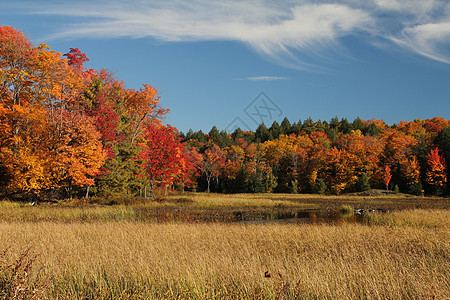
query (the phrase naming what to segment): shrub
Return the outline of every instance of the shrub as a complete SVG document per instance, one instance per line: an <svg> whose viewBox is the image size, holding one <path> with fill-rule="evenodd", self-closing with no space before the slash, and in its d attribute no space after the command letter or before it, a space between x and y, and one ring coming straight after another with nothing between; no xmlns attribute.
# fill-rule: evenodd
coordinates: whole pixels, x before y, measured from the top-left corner
<svg viewBox="0 0 450 300"><path fill-rule="evenodd" d="M358 178L355 184L356 193L357 192L361 192L366 191L371 189L371 187L369 181L369 177L364 173L358 177Z"/></svg>
<svg viewBox="0 0 450 300"><path fill-rule="evenodd" d="M18 258L12 263L6 262L6 255L9 249L4 250L0 255L0 299L44 299L48 284L45 284L43 279L39 276L39 271L34 272L33 268L36 257L30 253L30 247L20 254Z"/></svg>
<svg viewBox="0 0 450 300"><path fill-rule="evenodd" d="M351 205L345 204L344 204L340 206L340 212L343 214L354 214L354 209Z"/></svg>
<svg viewBox="0 0 450 300"><path fill-rule="evenodd" d="M325 194L327 187L323 179L319 178L318 178L314 186L313 191L316 194Z"/></svg>

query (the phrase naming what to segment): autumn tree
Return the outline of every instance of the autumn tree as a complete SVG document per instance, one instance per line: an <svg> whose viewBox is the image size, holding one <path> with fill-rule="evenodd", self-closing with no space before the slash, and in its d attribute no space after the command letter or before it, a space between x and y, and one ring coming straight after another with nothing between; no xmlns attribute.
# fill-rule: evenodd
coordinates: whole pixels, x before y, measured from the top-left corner
<svg viewBox="0 0 450 300"><path fill-rule="evenodd" d="M387 165L385 165L385 166L381 173L381 177L386 188L387 191L389 188L389 184L391 180L392 177L391 172L391 168Z"/></svg>
<svg viewBox="0 0 450 300"><path fill-rule="evenodd" d="M297 192L298 190L297 178L299 165L298 148L306 146L310 141L294 135L289 136L285 135L281 135L279 138L266 142L263 144L265 151L265 158L267 162L271 167L274 172L274 174L277 178L277 191L282 192ZM294 183L294 189L291 188Z"/></svg>
<svg viewBox="0 0 450 300"><path fill-rule="evenodd" d="M440 195L445 187L447 182L446 164L445 160L442 155L439 154L439 150L437 147L431 151L427 157L427 162L428 166L426 174L426 179L427 183L433 187L435 195Z"/></svg>
<svg viewBox="0 0 450 300"><path fill-rule="evenodd" d="M199 177L202 166L202 155L198 152L197 148L193 147L187 148L187 146L183 144L184 150L182 154L182 167L176 179L175 184L181 188L184 191L185 188L195 188L197 185L197 181Z"/></svg>
<svg viewBox="0 0 450 300"><path fill-rule="evenodd" d="M358 178L355 173L355 156L343 149L340 150L334 147L327 152L325 162L326 160L325 172L325 180L331 188L332 192L336 194L340 194L343 190L350 186L354 184Z"/></svg>
<svg viewBox="0 0 450 300"><path fill-rule="evenodd" d="M277 178L273 173L273 169L267 162L264 156L264 148L263 144L242 144L245 152L245 168L247 173L249 177L247 186L249 192L257 193L258 192L272 192L276 188L277 184Z"/></svg>
<svg viewBox="0 0 450 300"><path fill-rule="evenodd" d="M404 158L400 163L400 171L406 183L406 188L409 193L417 195L422 195L422 186L420 180L420 166L418 160L416 156L413 156L409 158Z"/></svg>
<svg viewBox="0 0 450 300"><path fill-rule="evenodd" d="M18 105L13 112L9 111L6 117L6 122L14 121L14 125L15 135L10 131L3 137L0 159L3 171L10 180L4 182L5 186L3 188L7 194L24 194L30 197L37 195L44 190L56 187L52 181L53 168L54 158L51 150L52 144L48 134L50 127L47 121L47 116L45 110L31 110Z"/></svg>
<svg viewBox="0 0 450 300"><path fill-rule="evenodd" d="M54 140L56 158L55 163L56 167L55 180L58 184L66 189L71 199L72 193L74 187L87 187L86 198L89 194L89 187L95 184L94 177L100 173L100 169L106 159L106 154L103 150L99 132L96 129L94 123L90 117L78 112L63 112L63 124L58 136Z"/></svg>
<svg viewBox="0 0 450 300"><path fill-rule="evenodd" d="M5 128L9 130L2 130L2 148L1 160L2 168L12 179L6 188L8 193L37 194L47 190L58 189L64 180L60 178L61 149L69 146L71 139L65 141L63 131L68 110L76 110L78 97L83 89L82 81L79 77L68 65L66 60L61 57L61 53L49 50L48 46L42 44L38 47L33 47L21 32L9 27L0 27L0 88L2 111L0 128ZM72 177L80 179L85 173L92 174L89 169L80 169L77 176ZM98 159L98 163L102 163L103 159ZM86 181L82 184L91 184Z"/></svg>
<svg viewBox="0 0 450 300"><path fill-rule="evenodd" d="M107 150L108 158L102 169L102 173L97 179L99 194L117 196L122 195L136 195L142 187L149 183L142 178L143 171L137 159L142 150L139 145L146 143L146 131L150 124L160 124L160 119L168 110L161 107L157 90L149 85L145 85L139 90L127 89L124 83L103 70L94 75L82 97L85 109L89 115L93 117L97 128L101 135L103 147Z"/></svg>
<svg viewBox="0 0 450 300"><path fill-rule="evenodd" d="M203 156L202 172L205 176L207 183L207 192L210 192L211 182L212 178L216 180L216 184L218 185L219 175L220 175L225 162L224 156L224 152L220 148L220 147L214 144L208 148L204 151Z"/></svg>
<svg viewBox="0 0 450 300"><path fill-rule="evenodd" d="M333 144L339 149L347 151L350 155L352 161L350 162L354 171L354 176L360 178L364 173L364 181L366 177L370 182L373 176L377 171L381 153L383 150L383 145L377 138L370 136L363 136L361 131L357 130L352 130L350 135L343 135Z"/></svg>
<svg viewBox="0 0 450 300"><path fill-rule="evenodd" d="M450 161L450 127L446 127L439 132L434 141L434 144L437 145L440 151L444 157L446 161L446 162ZM447 185L447 195L450 194L450 185ZM446 169L447 175L449 172L449 168L447 164L447 171Z"/></svg>
<svg viewBox="0 0 450 300"><path fill-rule="evenodd" d="M183 172L187 172L186 167L188 167L184 149L184 145L181 144L176 129L168 125L166 126L151 123L147 125L145 132L145 142L141 143L140 146L142 150L138 157L145 172L146 176L149 180L152 194L154 195L154 188L160 186L164 188L166 193L168 188L176 181Z"/></svg>
<svg viewBox="0 0 450 300"><path fill-rule="evenodd" d="M225 161L224 168L222 174L222 184L225 188L225 192L245 192L246 176L244 168L244 160L245 156L244 149L238 145L233 145L226 148L224 152L225 154Z"/></svg>

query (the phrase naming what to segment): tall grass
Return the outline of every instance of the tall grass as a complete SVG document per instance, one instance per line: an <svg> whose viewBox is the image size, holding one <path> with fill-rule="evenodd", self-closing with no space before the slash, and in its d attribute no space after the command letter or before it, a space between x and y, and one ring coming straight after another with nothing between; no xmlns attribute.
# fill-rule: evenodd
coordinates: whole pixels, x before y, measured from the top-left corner
<svg viewBox="0 0 450 300"><path fill-rule="evenodd" d="M81 222L104 221L118 221L133 220L135 216L135 211L132 207L124 206L77 206L73 207L69 206L59 206L43 205L33 206L7 202L0 202L0 220L13 222L36 221L52 221L69 222L76 221Z"/></svg>
<svg viewBox="0 0 450 300"><path fill-rule="evenodd" d="M320 225L267 224L262 225L212 224L148 224L136 222L69 223L41 222L0 222L0 239L3 245L11 247L9 260L15 260L14 254L30 247L38 255L35 261L36 268L44 267L45 277L51 282L46 293L53 299L105 298L110 299L252 299L423 299L431 298L450 299L450 264L448 258L450 251L448 224L449 212L444 210L434 227L417 226L417 222L405 222L400 226L369 226L360 224ZM407 219L420 219L420 210L396 217Z"/></svg>
<svg viewBox="0 0 450 300"><path fill-rule="evenodd" d="M439 228L449 230L450 226L450 214L448 210L443 210L433 209L429 210L419 209L413 209L415 210L396 211L386 214L365 214L365 222L370 225L400 226L409 226L433 228Z"/></svg>

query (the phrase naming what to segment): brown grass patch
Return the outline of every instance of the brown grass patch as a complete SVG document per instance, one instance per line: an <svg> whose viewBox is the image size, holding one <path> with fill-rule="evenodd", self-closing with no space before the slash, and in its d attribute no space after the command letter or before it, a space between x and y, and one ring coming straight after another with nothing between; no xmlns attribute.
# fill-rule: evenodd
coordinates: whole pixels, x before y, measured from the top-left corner
<svg viewBox="0 0 450 300"><path fill-rule="evenodd" d="M404 222L399 226L368 226L360 224L316 225L269 224L265 225L207 224L151 224L123 222L90 223L18 222L0 222L0 239L3 245L11 246L9 253L19 253L23 249L31 247L38 256L35 261L37 268L44 266L45 275L52 284L47 288L50 298L70 299L83 297L125 299L133 298L146 299L296 299L405 299L450 298L449 232L447 220L450 216L448 211L435 212L443 215L431 226L417 226L417 220L430 218L430 215L420 216L421 211L399 213L393 217L415 222Z"/></svg>

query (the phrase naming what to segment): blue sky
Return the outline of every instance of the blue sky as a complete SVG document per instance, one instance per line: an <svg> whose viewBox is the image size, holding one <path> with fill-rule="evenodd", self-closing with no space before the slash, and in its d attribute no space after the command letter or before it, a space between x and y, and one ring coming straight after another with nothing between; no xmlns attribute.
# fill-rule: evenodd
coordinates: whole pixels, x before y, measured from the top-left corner
<svg viewBox="0 0 450 300"><path fill-rule="evenodd" d="M328 121L335 116L342 118L382 119L391 124L404 120L425 119L437 116L450 119L450 2L435 0L372 0L312 1L308 0L250 1L170 0L166 1L120 1L114 0L44 1L0 0L0 26L8 25L23 31L34 44L45 42L54 50L65 53L71 48L80 48L90 59L86 66L92 68L106 68L125 81L127 87L137 89L146 82L159 90L163 106L171 109L165 121L185 132L189 129L208 131L213 125L229 131L238 125L253 130L258 126L254 120L263 119L267 125L287 117L293 122L310 117Z"/></svg>

